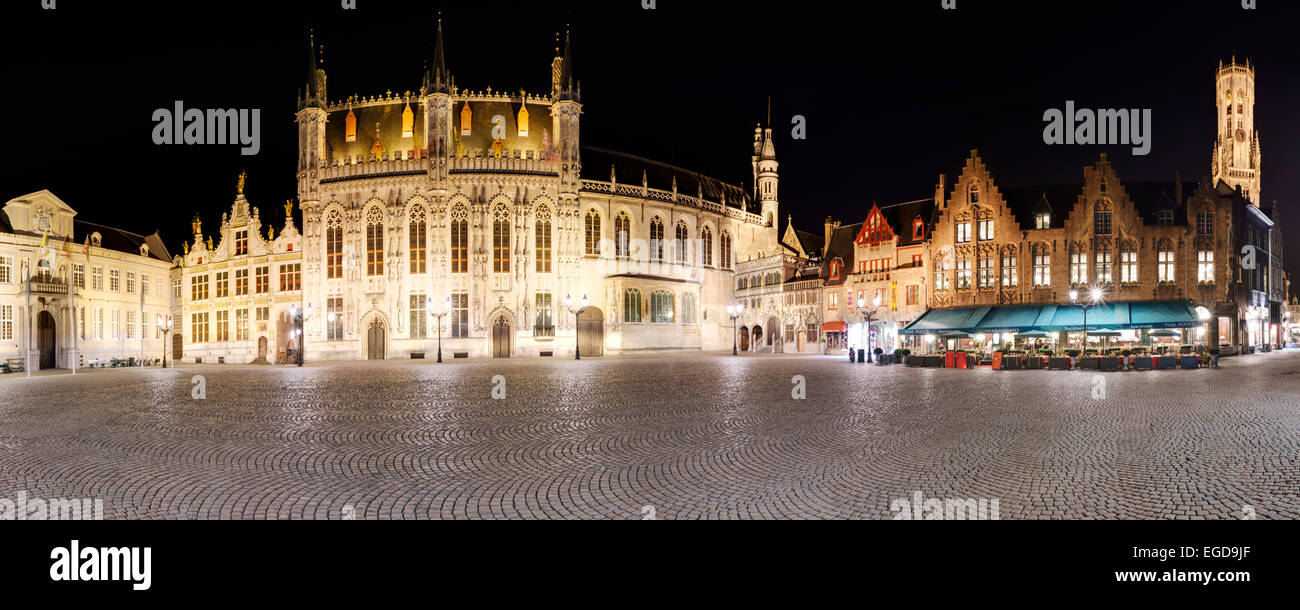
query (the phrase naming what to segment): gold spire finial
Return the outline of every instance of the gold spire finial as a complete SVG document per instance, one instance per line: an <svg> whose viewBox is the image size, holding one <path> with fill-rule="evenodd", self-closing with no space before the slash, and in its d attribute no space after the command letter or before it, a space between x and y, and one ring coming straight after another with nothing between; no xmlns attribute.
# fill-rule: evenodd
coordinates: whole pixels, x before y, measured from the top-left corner
<svg viewBox="0 0 1300 610"><path fill-rule="evenodd" d="M241 171L238 177L237 184L237 195L243 195L244 191L245 183L247 175L245 171Z"/></svg>

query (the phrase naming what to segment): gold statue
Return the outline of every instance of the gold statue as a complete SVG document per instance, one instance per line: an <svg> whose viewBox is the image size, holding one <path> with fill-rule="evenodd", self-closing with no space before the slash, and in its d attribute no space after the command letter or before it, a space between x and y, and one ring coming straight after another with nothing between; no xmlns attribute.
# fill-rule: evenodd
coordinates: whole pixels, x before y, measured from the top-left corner
<svg viewBox="0 0 1300 610"><path fill-rule="evenodd" d="M214 250L213 239L210 235L207 239L207 249L210 251Z"/></svg>
<svg viewBox="0 0 1300 610"><path fill-rule="evenodd" d="M244 191L246 176L247 176L246 171L241 171L238 177L237 184L237 194L242 195Z"/></svg>
<svg viewBox="0 0 1300 610"><path fill-rule="evenodd" d="M286 217L291 217L292 215L293 203L291 199L286 199L285 205L285 209Z"/></svg>
<svg viewBox="0 0 1300 610"><path fill-rule="evenodd" d="M183 247L185 256L186 255L188 255L189 251L189 243L187 242L183 242Z"/></svg>
<svg viewBox="0 0 1300 610"><path fill-rule="evenodd" d="M274 241L275 233L274 227L270 225L269 230L269 235L268 240L270 241Z"/></svg>

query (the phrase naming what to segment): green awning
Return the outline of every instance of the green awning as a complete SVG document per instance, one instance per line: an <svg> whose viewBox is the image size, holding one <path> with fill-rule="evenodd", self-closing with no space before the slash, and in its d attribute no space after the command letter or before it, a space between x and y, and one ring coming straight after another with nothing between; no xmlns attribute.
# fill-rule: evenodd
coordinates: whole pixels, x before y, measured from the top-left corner
<svg viewBox="0 0 1300 610"><path fill-rule="evenodd" d="M1157 328L1184 328L1197 326L1201 324L1191 301L1174 301L1172 302L1140 302L1131 304L1131 321L1128 328L1140 329Z"/></svg>
<svg viewBox="0 0 1300 610"><path fill-rule="evenodd" d="M1012 305L931 309L898 332L903 335L934 334L949 332L990 333L1040 331L1044 332L1081 331L1085 328L1085 315L1082 307L1068 304L1049 304L1045 305ZM1117 331L1127 329L1172 328L1194 327L1200 323L1190 301L1170 301L1166 302L1125 302L1099 303L1089 308L1086 317L1086 326L1089 331Z"/></svg>
<svg viewBox="0 0 1300 610"><path fill-rule="evenodd" d="M1007 332L1013 333L1032 330L1037 328L1037 322L1042 306L1000 306L992 309L979 324L978 330L982 332L1002 333Z"/></svg>
<svg viewBox="0 0 1300 610"><path fill-rule="evenodd" d="M903 335L932 334L947 332L971 332L992 308L987 306L971 307L945 309L931 309L926 312L898 332Z"/></svg>

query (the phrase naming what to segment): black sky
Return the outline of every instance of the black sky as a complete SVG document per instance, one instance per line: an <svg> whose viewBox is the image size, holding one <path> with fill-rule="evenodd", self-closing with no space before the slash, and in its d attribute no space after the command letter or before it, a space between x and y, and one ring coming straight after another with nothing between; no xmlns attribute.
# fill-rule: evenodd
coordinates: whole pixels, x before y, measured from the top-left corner
<svg viewBox="0 0 1300 610"><path fill-rule="evenodd" d="M11 143L4 148L3 200L47 187L89 219L146 234L158 228L177 252L196 211L210 228L230 205L238 171L249 171L247 197L279 225L284 200L295 196L296 95L304 80L308 27L324 47L331 98L417 90L432 41L435 10L443 10L449 68L462 88L546 92L555 31L573 24L575 65L584 93L583 143L661 159L735 183L751 183L749 159L753 125L763 120L770 95L781 170L782 216L792 212L799 227L818 231L825 216L859 222L871 204L929 197L940 172L955 176L971 149L978 149L1001 185L1024 185L1079 181L1084 167L1105 151L1124 180L1171 180L1178 169L1189 179L1208 174L1215 127L1213 76L1219 60L1249 57L1257 66L1256 119L1263 150L1263 198L1280 202L1288 236L1300 226L1300 189L1293 170L1300 160L1300 59L1295 2L1259 0L1259 10L1242 10L1240 0L1132 2L1035 2L958 0L956 11L941 10L939 0L771 3L656 0L655 10L642 9L642 0L583 2L414 2L357 0L357 10L343 10L339 1L110 2L58 0L55 11L41 10L39 0L5 2L3 114ZM1087 108L1151 108L1154 122L1151 154L1133 157L1128 146L1047 146L1042 143L1043 110L1062 107L1067 99ZM235 146L155 146L151 113L180 99L189 107L262 109L261 152L243 157ZM808 139L789 140L791 116L807 117ZM1288 240L1288 270L1300 270L1300 243Z"/></svg>

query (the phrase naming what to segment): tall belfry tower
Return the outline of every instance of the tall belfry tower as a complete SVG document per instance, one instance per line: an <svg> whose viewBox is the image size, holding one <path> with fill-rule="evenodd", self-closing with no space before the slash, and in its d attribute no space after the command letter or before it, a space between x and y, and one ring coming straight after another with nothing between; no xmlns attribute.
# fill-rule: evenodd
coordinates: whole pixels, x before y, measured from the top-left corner
<svg viewBox="0 0 1300 610"><path fill-rule="evenodd" d="M760 212L765 224L763 232L764 238L759 245L763 252L776 252L778 239L779 199L778 193L779 179L778 169L779 164L776 158L772 128L755 127L752 162L754 172L755 196L761 206Z"/></svg>
<svg viewBox="0 0 1300 610"><path fill-rule="evenodd" d="M1216 185L1220 179L1234 188L1239 186L1253 204L1258 206L1260 201L1260 165L1261 157L1259 135L1254 125L1255 68L1248 61L1244 64L1237 64L1234 57L1227 66L1220 63L1216 78L1216 95L1218 115L1218 129L1212 163L1211 174Z"/></svg>

